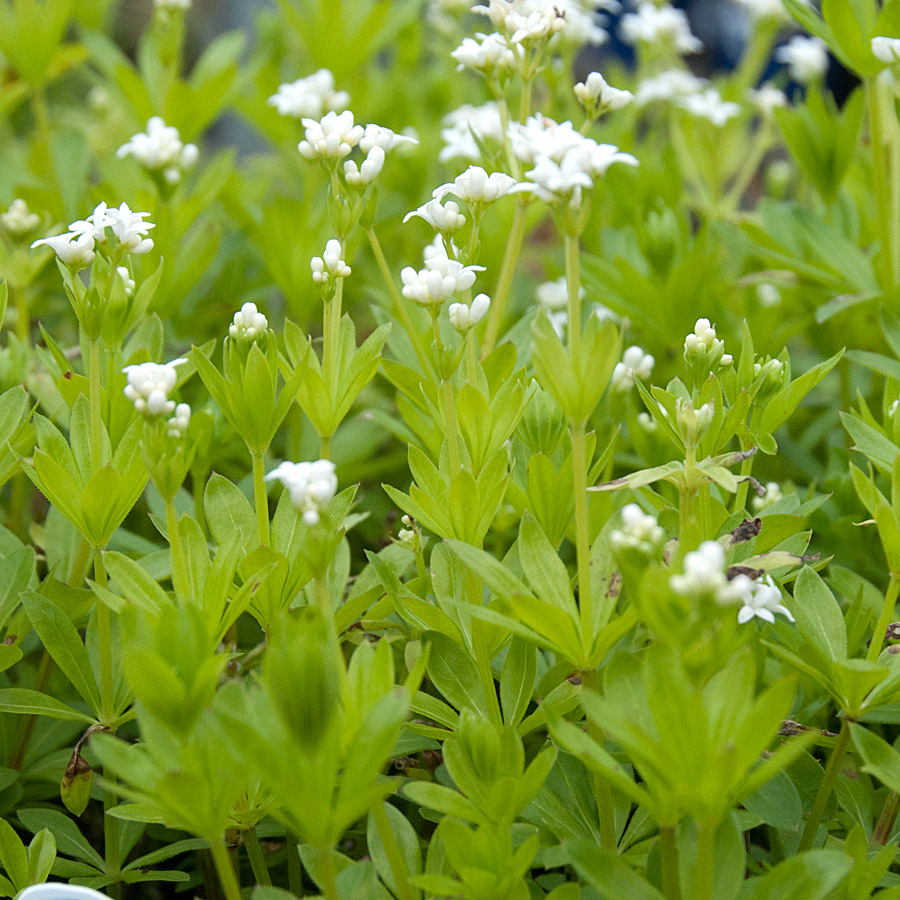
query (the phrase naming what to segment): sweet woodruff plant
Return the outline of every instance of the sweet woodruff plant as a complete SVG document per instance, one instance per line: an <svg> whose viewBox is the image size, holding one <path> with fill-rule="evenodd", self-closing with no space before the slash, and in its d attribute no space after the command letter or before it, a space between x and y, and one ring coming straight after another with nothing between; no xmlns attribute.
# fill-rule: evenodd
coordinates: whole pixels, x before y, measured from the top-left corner
<svg viewBox="0 0 900 900"><path fill-rule="evenodd" d="M187 0L157 0L131 57L112 40L136 13L109 0L0 0L0 320L0 778L0 894L11 897L48 880L120 897L286 898L524 900L889 900L900 897L900 654L900 44L900 3L883 0L743 0L727 14L747 26L746 48L732 73L701 78L703 45L684 12L665 3L604 0L283 0L259 14L254 45L233 31L196 50L203 14ZM824 80L840 63L856 85L838 106ZM627 67L603 47L614 38L631 48ZM237 121L252 150L225 147Z"/></svg>

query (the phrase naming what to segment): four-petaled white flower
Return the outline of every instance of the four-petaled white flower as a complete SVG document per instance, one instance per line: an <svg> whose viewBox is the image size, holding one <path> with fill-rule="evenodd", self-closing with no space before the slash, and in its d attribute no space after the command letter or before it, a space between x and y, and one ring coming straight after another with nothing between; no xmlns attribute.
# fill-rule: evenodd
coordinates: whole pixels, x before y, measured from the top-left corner
<svg viewBox="0 0 900 900"><path fill-rule="evenodd" d="M781 614L791 622L795 621L794 617L788 608L783 605L781 591L775 584L770 575L751 584L750 588L741 596L742 605L737 616L738 623L743 624L756 617L773 624L775 623L775 613Z"/></svg>
<svg viewBox="0 0 900 900"><path fill-rule="evenodd" d="M241 309L234 314L233 321L229 328L229 335L233 340L254 341L266 333L268 326L268 321L265 315L259 311L255 303L247 302L242 305Z"/></svg>
<svg viewBox="0 0 900 900"><path fill-rule="evenodd" d="M301 154L308 159L326 159L337 160L349 155L365 134L364 126L355 124L353 113L348 110L338 113L333 111L328 113L318 121L312 118L303 118L302 122L305 127L305 140L299 143L298 148Z"/></svg>
<svg viewBox="0 0 900 900"><path fill-rule="evenodd" d="M366 124L363 135L359 142L359 147L363 152L368 153L375 147L379 147L386 153L401 145L415 145L419 143L417 138L404 134L399 134L384 126L373 124Z"/></svg>
<svg viewBox="0 0 900 900"><path fill-rule="evenodd" d="M435 253L426 260L426 267L418 271L411 267L404 268L400 273L403 284L402 292L404 296L423 306L432 307L438 306L455 294L468 289L474 284L477 271L484 271L484 267L474 265L466 266L444 254Z"/></svg>
<svg viewBox="0 0 900 900"><path fill-rule="evenodd" d="M183 173L195 166L199 153L197 146L191 143L183 144L178 128L167 126L161 117L155 116L148 120L146 132L136 134L125 144L119 148L116 155L120 158L131 156L147 169L154 172L161 172L167 182L174 184L181 180Z"/></svg>
<svg viewBox="0 0 900 900"><path fill-rule="evenodd" d="M95 241L93 235L88 233L69 233L35 240L30 247L47 246L51 248L62 263L72 268L79 269L89 265L95 259Z"/></svg>
<svg viewBox="0 0 900 900"><path fill-rule="evenodd" d="M125 395L134 405L137 411L150 416L171 415L175 409L176 403L169 399L169 394L175 387L177 380L176 367L187 362L186 358L180 358L164 364L148 362L126 366L123 371L127 378L127 384L124 390Z"/></svg>
<svg viewBox="0 0 900 900"><path fill-rule="evenodd" d="M697 53L703 49L703 43L691 32L686 13L667 4L658 6L646 0L638 5L637 11L623 16L620 22L620 30L623 40L629 44L668 44L679 53Z"/></svg>
<svg viewBox="0 0 900 900"><path fill-rule="evenodd" d="M655 362L654 356L645 353L640 346L631 346L624 352L622 361L616 364L611 379L611 385L614 391L622 393L629 391L634 385L636 379L646 380L652 373Z"/></svg>
<svg viewBox="0 0 900 900"><path fill-rule="evenodd" d="M432 199L417 209L408 213L403 220L404 224L414 217L420 217L441 234L451 234L462 228L466 221L465 216L461 214L458 204L453 201L448 201L442 204L440 200Z"/></svg>
<svg viewBox="0 0 900 900"><path fill-rule="evenodd" d="M461 333L465 333L481 321L487 313L490 306L490 299L485 293L479 293L472 301L470 306L463 303L451 303L448 308L450 323L455 330Z"/></svg>
<svg viewBox="0 0 900 900"><path fill-rule="evenodd" d="M322 68L313 74L290 83L281 84L276 93L267 100L268 104L274 106L281 115L299 119L306 118L319 119L328 111L343 111L349 103L350 97L346 91L336 91L334 77L330 70Z"/></svg>
<svg viewBox="0 0 900 900"><path fill-rule="evenodd" d="M594 71L587 76L586 80L575 85L574 92L581 105L590 113L594 114L621 109L633 101L634 96L630 91L616 88L608 84L601 73Z"/></svg>
<svg viewBox="0 0 900 900"><path fill-rule="evenodd" d="M433 199L438 200L451 193L469 203L491 203L507 195L516 184L515 179L505 173L497 172L489 174L482 168L478 166L471 166L452 182L441 185L433 191Z"/></svg>
<svg viewBox="0 0 900 900"><path fill-rule="evenodd" d="M816 36L797 35L786 44L776 49L775 56L777 61L787 65L792 78L798 82L806 84L819 79L825 75L828 65L828 54L826 44Z"/></svg>
<svg viewBox="0 0 900 900"><path fill-rule="evenodd" d="M518 60L506 40L498 33L483 34L478 32L475 39L468 37L464 38L460 46L451 52L451 56L458 61L457 71L468 69L488 74L498 71L509 71L515 68Z"/></svg>
<svg viewBox="0 0 900 900"><path fill-rule="evenodd" d="M294 463L286 461L265 476L266 481L279 480L288 492L293 505L302 512L302 519L308 525L315 525L319 523L321 510L334 496L337 490L338 484L334 463L328 460L321 459L316 461Z"/></svg>
<svg viewBox="0 0 900 900"><path fill-rule="evenodd" d="M502 143L504 136L503 125L497 102L492 101L477 107L466 104L444 116L441 138L444 145L439 153L439 162L446 162L456 159L475 161L482 159L478 141L485 143Z"/></svg>

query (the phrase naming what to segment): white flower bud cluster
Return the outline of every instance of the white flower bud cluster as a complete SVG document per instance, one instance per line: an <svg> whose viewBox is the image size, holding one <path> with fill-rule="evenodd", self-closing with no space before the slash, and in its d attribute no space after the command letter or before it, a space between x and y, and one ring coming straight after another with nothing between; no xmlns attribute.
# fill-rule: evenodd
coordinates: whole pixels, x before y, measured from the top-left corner
<svg viewBox="0 0 900 900"><path fill-rule="evenodd" d="M327 242L322 257L313 257L310 262L313 280L325 296L331 296L334 291L337 279L348 277L351 273L351 269L342 258L341 242L336 239L332 239Z"/></svg>
<svg viewBox="0 0 900 900"><path fill-rule="evenodd" d="M335 495L338 485L334 463L328 460L321 459L311 462L283 462L274 470L265 476L265 481L278 480L288 492L292 503L297 509L302 511L302 519L308 525L317 525L320 520L320 511Z"/></svg>
<svg viewBox="0 0 900 900"><path fill-rule="evenodd" d="M444 184L435 189L432 196L436 200L441 200L448 194L453 194L470 204L490 204L510 193L517 184L514 178L504 173L497 172L489 174L482 168L478 166L471 166L452 182Z"/></svg>
<svg viewBox="0 0 900 900"><path fill-rule="evenodd" d="M725 569L725 553L719 542L708 540L701 544L697 550L689 552L685 555L683 565L683 574L671 575L669 582L671 588L678 594L695 598L710 597L722 606L741 601L749 592L752 582L746 575L738 575L729 582Z"/></svg>
<svg viewBox="0 0 900 900"><path fill-rule="evenodd" d="M484 271L484 267L474 265L466 266L455 260L450 259L446 254L433 253L426 259L425 268L417 271L412 267L406 267L400 272L403 283L402 292L404 296L423 306L430 307L438 306L455 294L470 289L474 283L477 271Z"/></svg>
<svg viewBox="0 0 900 900"><path fill-rule="evenodd" d="M167 126L161 117L155 116L148 120L146 131L133 135L131 139L117 150L117 157L133 156L141 165L151 172L160 172L167 183L176 184L182 179L183 175L195 165L199 155L198 147L192 143L184 144L181 139L179 130L172 126Z"/></svg>
<svg viewBox="0 0 900 900"><path fill-rule="evenodd" d="M176 403L169 399L169 395L176 385L177 377L176 367L187 362L186 358L180 358L164 364L148 362L126 366L122 371L127 376L127 384L124 390L125 395L134 405L137 411L150 416L170 415L175 411Z"/></svg>
<svg viewBox="0 0 900 900"><path fill-rule="evenodd" d="M463 303L451 303L448 309L451 326L460 333L465 333L480 322L488 312L490 305L490 299L485 293L479 293L472 301L471 306Z"/></svg>
<svg viewBox="0 0 900 900"><path fill-rule="evenodd" d="M718 339L715 329L707 318L699 318L694 325L694 332L688 334L684 343L684 353L687 358L702 358L710 371L719 366L726 366L733 363L733 358L730 354L726 354L724 341Z"/></svg>
<svg viewBox="0 0 900 900"><path fill-rule="evenodd" d="M772 117L775 109L788 106L788 101L785 93L770 83L766 82L757 89L748 89L747 94L748 99L756 105L763 117L768 119Z"/></svg>
<svg viewBox="0 0 900 900"><path fill-rule="evenodd" d="M229 328L229 334L232 339L243 341L254 341L263 336L268 331L268 321L265 315L259 311L255 303L247 302L242 305L241 309L234 314L233 321Z"/></svg>
<svg viewBox="0 0 900 900"><path fill-rule="evenodd" d="M182 438L186 433L191 417L191 407L186 403L179 403L175 408L174 415L167 422L167 432L168 436L178 439Z"/></svg>
<svg viewBox="0 0 900 900"><path fill-rule="evenodd" d="M770 481L765 486L765 492L763 496L755 496L750 503L754 512L760 512L766 509L783 498L783 493L778 482Z"/></svg>
<svg viewBox="0 0 900 900"><path fill-rule="evenodd" d="M637 11L623 16L620 22L620 33L625 42L632 45L642 44L667 46L679 54L698 53L704 48L702 42L692 34L686 14L681 10L664 3L658 6L645 0L638 5Z"/></svg>
<svg viewBox="0 0 900 900"><path fill-rule="evenodd" d="M900 38L894 37L876 36L871 39L871 51L877 60L888 65L895 65L900 63Z"/></svg>
<svg viewBox="0 0 900 900"><path fill-rule="evenodd" d="M117 272L123 283L125 291L126 297L131 297L134 293L136 285L135 281L131 276L129 269L125 266L117 266Z"/></svg>
<svg viewBox="0 0 900 900"><path fill-rule="evenodd" d="M466 104L444 116L441 138L444 144L438 156L439 162L448 162L455 159L462 159L474 162L481 160L481 152L477 141L500 144L504 141L504 130L497 102L491 101L483 105L477 107Z"/></svg>
<svg viewBox="0 0 900 900"><path fill-rule="evenodd" d="M786 44L776 49L775 54L776 61L787 65L791 78L803 85L820 79L825 75L828 65L828 52L825 43L817 37L811 36L797 35Z"/></svg>
<svg viewBox="0 0 900 900"><path fill-rule="evenodd" d="M613 548L619 551L632 550L647 556L655 556L663 545L665 538L665 533L654 516L643 513L639 505L635 503L627 504L621 511L622 525L622 530L615 530L611 533L610 538Z"/></svg>
<svg viewBox="0 0 900 900"><path fill-rule="evenodd" d="M418 549L419 537L416 529L414 520L408 515L401 516L401 524L403 527L398 530L398 541L409 545L411 549Z"/></svg>
<svg viewBox="0 0 900 900"><path fill-rule="evenodd" d="M634 385L636 379L646 380L652 373L655 362L654 356L645 353L640 346L631 346L624 352L622 361L616 364L611 379L611 385L613 390L620 393L628 392Z"/></svg>
<svg viewBox="0 0 900 900"><path fill-rule="evenodd" d="M464 227L466 220L465 216L460 213L459 205L453 201L448 201L442 205L440 200L432 199L417 209L408 213L403 220L404 224L414 217L419 217L425 221L441 235L450 235Z"/></svg>
<svg viewBox="0 0 900 900"><path fill-rule="evenodd" d="M759 392L763 394L773 393L782 387L785 370L783 362L778 359L769 359L763 363L754 363L754 380L759 382Z"/></svg>
<svg viewBox="0 0 900 900"><path fill-rule="evenodd" d="M27 204L24 200L16 198L4 213L0 214L0 224L11 237L18 238L22 237L37 228L40 223L40 218L37 214L30 212Z"/></svg>
<svg viewBox="0 0 900 900"><path fill-rule="evenodd" d="M574 92L579 102L592 117L620 109L630 104L634 99L632 92L610 86L600 72L594 71L589 74L584 82L577 83L574 88Z"/></svg>
<svg viewBox="0 0 900 900"><path fill-rule="evenodd" d="M347 160L344 164L344 173L347 183L354 186L367 186L374 182L383 169L386 156L384 150L379 146L375 146L367 153L366 157L359 166L354 160Z"/></svg>
<svg viewBox="0 0 900 900"><path fill-rule="evenodd" d="M509 72L517 67L517 58L506 39L498 33L477 33L475 38L465 37L459 47L451 52L451 56L458 61L457 71L468 69L487 75L497 72Z"/></svg>
<svg viewBox="0 0 900 900"><path fill-rule="evenodd" d="M676 420L679 432L687 445L696 445L711 425L715 414L715 408L713 400L695 409L693 402L689 400L683 400L679 398L676 402Z"/></svg>
<svg viewBox="0 0 900 900"><path fill-rule="evenodd" d="M32 243L32 248L44 245L49 246L64 264L74 269L82 269L95 259L95 245L107 242L107 229L111 230L122 249L136 255L145 254L153 248L153 241L145 235L156 225L142 221L151 214L144 212L133 212L125 202L117 208L109 208L106 203L100 203L86 219L71 223L67 233L38 240Z"/></svg>
<svg viewBox="0 0 900 900"><path fill-rule="evenodd" d="M267 100L268 104L275 107L280 115L300 119L304 118L319 119L328 111L340 112L346 108L350 100L349 94L345 91L336 91L334 77L331 71L326 68L322 68L313 74L290 83L281 84L276 93Z"/></svg>
<svg viewBox="0 0 900 900"><path fill-rule="evenodd" d="M311 160L322 159L337 160L349 155L362 139L365 133L364 126L355 124L353 113L348 110L339 113L331 111L319 120L303 117L302 122L305 127L305 140L300 142L298 149L304 157Z"/></svg>
<svg viewBox="0 0 900 900"><path fill-rule="evenodd" d="M705 119L717 127L722 127L731 119L740 114L740 106L736 103L724 100L716 89L710 88L703 91L690 94L679 99L677 103L695 117Z"/></svg>

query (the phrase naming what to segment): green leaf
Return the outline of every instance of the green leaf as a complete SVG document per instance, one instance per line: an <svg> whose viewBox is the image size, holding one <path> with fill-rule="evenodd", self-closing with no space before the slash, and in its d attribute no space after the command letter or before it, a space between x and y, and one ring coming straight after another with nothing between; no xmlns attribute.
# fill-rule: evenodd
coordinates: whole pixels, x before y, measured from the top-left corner
<svg viewBox="0 0 900 900"><path fill-rule="evenodd" d="M813 569L807 566L801 572L796 581L793 601L790 607L796 619L799 631L815 646L825 653L832 661L841 661L847 659L847 645L846 626L840 606L827 586Z"/></svg>
<svg viewBox="0 0 900 900"><path fill-rule="evenodd" d="M210 531L219 547L228 544L236 534L240 536L241 545L249 550L259 544L259 533L255 513L246 497L231 481L214 472L206 486L204 506Z"/></svg>
<svg viewBox="0 0 900 900"><path fill-rule="evenodd" d="M509 725L516 726L522 721L533 696L537 669L537 657L536 648L521 638L514 636L511 641L508 654L502 670L500 682L500 696L504 722Z"/></svg>
<svg viewBox="0 0 900 900"><path fill-rule="evenodd" d="M853 860L842 852L833 850L812 850L781 863L763 876L745 881L740 895L740 900L823 900L840 884L853 868Z"/></svg>
<svg viewBox="0 0 900 900"><path fill-rule="evenodd" d="M420 874L422 870L422 856L416 831L404 815L396 807L389 803L382 803L394 839L400 852L404 870L408 878ZM400 896L393 870L383 843L381 832L377 826L374 814L370 812L367 824L367 843L368 853L378 874L395 896Z"/></svg>
<svg viewBox="0 0 900 900"><path fill-rule="evenodd" d="M547 539L531 512L526 512L521 524L519 534L519 555L526 578L540 599L573 616L577 616L577 608L569 584L568 572L553 547Z"/></svg>
<svg viewBox="0 0 900 900"><path fill-rule="evenodd" d="M49 829L56 839L59 852L78 859L95 866L102 871L105 867L105 861L90 845L70 818L56 809L19 809L17 815L22 824L35 835L44 828Z"/></svg>
<svg viewBox="0 0 900 900"><path fill-rule="evenodd" d="M818 364L783 388L775 394L766 406L760 422L760 429L765 432L772 433L789 418L812 388L816 385L831 371L841 358L843 354L841 350L825 361Z"/></svg>
<svg viewBox="0 0 900 900"><path fill-rule="evenodd" d="M664 900L663 895L643 878L638 875L629 865L614 852L597 847L594 843L582 840L571 840L565 846L578 873L600 892L606 900Z"/></svg>
<svg viewBox="0 0 900 900"><path fill-rule="evenodd" d="M90 716L66 705L49 695L28 689L20 688L0 689L0 711L24 715L41 715L62 720L94 724L96 720Z"/></svg>
<svg viewBox="0 0 900 900"><path fill-rule="evenodd" d="M476 664L469 653L445 635L435 632L427 632L423 637L433 646L427 668L428 674L437 689L458 710L471 709L487 717L487 706Z"/></svg>

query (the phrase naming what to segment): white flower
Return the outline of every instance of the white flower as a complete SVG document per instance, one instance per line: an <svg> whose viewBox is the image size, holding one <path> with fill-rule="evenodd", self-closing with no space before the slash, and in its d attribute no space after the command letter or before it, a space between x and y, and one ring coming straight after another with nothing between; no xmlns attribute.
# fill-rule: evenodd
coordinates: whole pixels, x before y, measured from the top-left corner
<svg viewBox="0 0 900 900"><path fill-rule="evenodd" d="M470 166L467 170L458 176L453 182L442 185L435 189L432 196L436 200L440 200L450 192L469 203L491 203L507 195L516 184L515 179L505 173L497 172L489 174L482 168L477 166Z"/></svg>
<svg viewBox="0 0 900 900"><path fill-rule="evenodd" d="M191 416L191 407L186 403L179 403L175 408L174 415L167 422L167 432L170 437L177 438L183 437L188 427Z"/></svg>
<svg viewBox="0 0 900 900"><path fill-rule="evenodd" d="M448 255L448 250L442 237L439 233L432 241L423 248L423 260L425 268L429 268L432 260L437 259L442 259ZM451 241L449 256L454 259L459 259L461 254L459 248Z"/></svg>
<svg viewBox="0 0 900 900"><path fill-rule="evenodd" d="M828 65L828 54L826 45L822 40L814 36L797 35L786 44L776 49L775 54L776 60L787 65L792 78L798 82L805 84L821 78L826 72Z"/></svg>
<svg viewBox="0 0 900 900"><path fill-rule="evenodd" d="M265 334L268 328L268 321L265 315L259 311L255 303L247 302L242 305L241 309L234 314L233 321L229 328L229 336L236 340L253 341Z"/></svg>
<svg viewBox="0 0 900 900"><path fill-rule="evenodd" d="M283 462L274 470L265 476L266 481L279 480L288 492L292 503L302 514L303 521L308 525L318 524L320 520L320 511L335 495L338 485L334 463L328 460L321 459L313 462L303 462L297 463Z"/></svg>
<svg viewBox="0 0 900 900"><path fill-rule="evenodd" d="M72 232L37 240L31 244L32 249L44 245L51 248L62 263L72 268L79 269L83 268L90 264L95 258L95 241L92 234L81 232Z"/></svg>
<svg viewBox="0 0 900 900"><path fill-rule="evenodd" d="M434 254L427 259L426 268L418 271L411 267L404 268L401 273L403 284L402 292L405 297L424 306L432 306L439 305L456 293L469 289L474 283L477 271L484 271L484 267L472 265L467 266L444 255Z"/></svg>
<svg viewBox="0 0 900 900"><path fill-rule="evenodd" d="M452 303L448 308L451 326L460 333L466 332L477 324L485 317L490 305L490 299L485 293L479 293L472 301L471 305L460 303Z"/></svg>
<svg viewBox="0 0 900 900"><path fill-rule="evenodd" d="M688 356L696 356L701 353L705 355L706 361L711 369L719 365L727 366L733 362L732 356L724 352L725 348L724 341L718 339L715 329L707 318L701 318L696 321L693 332L687 335L684 344L684 353Z"/></svg>
<svg viewBox="0 0 900 900"><path fill-rule="evenodd" d="M340 159L350 154L352 150L361 140L365 133L364 127L354 123L353 113L349 110L339 113L333 111L328 113L318 121L312 118L303 118L302 122L305 127L305 139L297 146L301 154L308 159Z"/></svg>
<svg viewBox="0 0 900 900"><path fill-rule="evenodd" d="M640 346L631 346L625 351L621 362L617 363L612 374L611 383L613 390L620 393L629 391L634 384L636 379L646 380L652 373L655 362L654 356L645 353Z"/></svg>
<svg viewBox="0 0 900 900"><path fill-rule="evenodd" d="M724 101L718 91L712 87L702 92L691 94L680 99L679 104L691 114L697 117L706 119L718 127L723 127L730 119L740 115L740 107L736 102Z"/></svg>
<svg viewBox="0 0 900 900"><path fill-rule="evenodd" d="M120 245L133 254L140 255L148 253L154 246L152 239L146 236L148 230L156 226L152 223L142 221L151 214L147 212L133 212L126 203L122 203L118 208L111 208L106 211L106 216L103 228L111 228Z"/></svg>
<svg viewBox="0 0 900 900"><path fill-rule="evenodd" d="M738 613L737 620L739 624L743 624L756 617L773 624L775 623L774 613L782 614L791 622L795 621L793 615L782 603L782 597L780 589L776 586L771 576L766 576L763 580L752 583L751 588L741 598L743 604Z"/></svg>
<svg viewBox="0 0 900 900"><path fill-rule="evenodd" d="M702 543L698 549L687 553L684 558L683 573L671 576L669 582L672 589L680 595L694 597L711 596L719 605L728 605L745 599L752 589L753 582L745 575L738 575L729 582L725 570L725 556L723 548L715 541L709 540Z"/></svg>
<svg viewBox="0 0 900 900"><path fill-rule="evenodd" d="M644 80L639 83L635 99L636 106L641 107L657 101L670 101L680 97L688 96L700 90L708 83L706 79L700 78L683 69L669 69L655 76Z"/></svg>
<svg viewBox="0 0 900 900"><path fill-rule="evenodd" d="M873 54L879 61L889 65L900 63L900 38L880 36L876 36L871 39L871 49Z"/></svg>
<svg viewBox="0 0 900 900"><path fill-rule="evenodd" d="M511 126L510 135L517 158L527 163L533 163L540 157L546 157L560 163L570 150L581 147L587 139L576 129L571 121L559 123L539 113L527 119L525 123Z"/></svg>
<svg viewBox="0 0 900 900"><path fill-rule="evenodd" d="M483 34L478 32L475 39L468 37L464 38L460 46L451 52L451 56L458 61L457 71L469 69L487 74L497 71L509 71L515 68L517 61L516 57L504 38L498 33Z"/></svg>
<svg viewBox="0 0 900 900"><path fill-rule="evenodd" d="M580 103L591 113L617 110L631 103L635 96L629 91L616 88L609 85L601 73L596 71L590 73L585 81L575 85L574 92Z"/></svg>
<svg viewBox="0 0 900 900"><path fill-rule="evenodd" d="M610 536L612 546L618 550L634 550L646 555L654 555L663 544L665 537L663 529L659 526L656 518L651 515L644 514L639 505L632 502L621 509L622 529L613 531Z"/></svg>
<svg viewBox="0 0 900 900"><path fill-rule="evenodd" d="M154 8L168 11L177 10L189 10L192 4L192 0L154 0Z"/></svg>
<svg viewBox="0 0 900 900"><path fill-rule="evenodd" d="M305 118L320 119L327 111L343 111L349 103L350 99L348 92L335 90L334 77L330 70L323 68L311 75L293 82L281 84L276 93L267 100L268 104L276 107L279 114L299 119Z"/></svg>
<svg viewBox="0 0 900 900"><path fill-rule="evenodd" d="M481 152L475 139L476 135L479 141L501 143L504 139L504 134L502 121L497 103L492 101L478 107L464 105L444 117L441 138L444 145L439 154L439 162L446 162L456 159L476 161L481 160Z"/></svg>
<svg viewBox="0 0 900 900"><path fill-rule="evenodd" d="M382 170L385 160L385 150L379 146L373 146L367 154L366 158L358 168L354 160L347 160L344 164L344 173L347 183L353 185L369 185L375 180Z"/></svg>
<svg viewBox="0 0 900 900"><path fill-rule="evenodd" d="M762 307L769 308L779 305L781 302L781 293L779 289L776 285L769 283L760 283L757 287L757 299Z"/></svg>
<svg viewBox="0 0 900 900"><path fill-rule="evenodd" d="M789 18L787 11L784 6L782 0L737 0L755 19L779 19L783 20Z"/></svg>
<svg viewBox="0 0 900 900"><path fill-rule="evenodd" d="M40 218L37 214L30 212L27 204L24 200L16 198L5 213L0 214L0 225L11 235L15 237L21 237L37 228L40 223Z"/></svg>
<svg viewBox="0 0 900 900"><path fill-rule="evenodd" d="M683 11L666 4L657 6L650 2L640 2L636 13L629 13L621 18L620 29L623 40L632 45L640 43L653 44L665 43L671 45L673 49L679 53L697 53L703 49L702 42L691 33L687 17Z"/></svg>
<svg viewBox="0 0 900 900"><path fill-rule="evenodd" d="M134 292L136 286L135 281L131 276L129 269L125 266L117 266L117 271L124 285L126 296L131 296Z"/></svg>
<svg viewBox="0 0 900 900"><path fill-rule="evenodd" d="M137 133L125 144L118 149L116 155L120 158L132 156L147 169L154 172L161 171L168 182L177 183L181 178L183 173L194 166L200 153L195 144L183 144L178 129L172 126L167 126L161 117L155 116L148 120L146 132Z"/></svg>
<svg viewBox="0 0 900 900"><path fill-rule="evenodd" d="M766 82L757 89L751 89L747 91L747 98L756 105L764 117L770 118L776 108L787 106L788 102L785 93L770 83Z"/></svg>
<svg viewBox="0 0 900 900"><path fill-rule="evenodd" d="M585 43L600 44L607 39L606 33L595 20L594 10L600 7L615 11L620 7L616 0L527 0L489 0L489 5L479 5L472 7L472 11L487 15L496 26L504 30L511 42L517 43L533 41L559 34L568 42L579 44Z"/></svg>
<svg viewBox="0 0 900 900"><path fill-rule="evenodd" d="M770 481L765 486L765 492L763 496L754 496L750 504L755 512L760 512L769 507L783 498L783 494L778 482Z"/></svg>
<svg viewBox="0 0 900 900"><path fill-rule="evenodd" d="M331 239L327 243L322 257L313 257L310 262L313 281L319 285L327 284L338 278L347 278L351 273L351 269L341 257L342 253L341 244L337 239Z"/></svg>
<svg viewBox="0 0 900 900"><path fill-rule="evenodd" d="M568 299L568 289L566 277L563 276L553 281L540 284L536 290L538 302L548 311L567 309ZM579 295L583 300L585 294L585 289L580 286Z"/></svg>
<svg viewBox="0 0 900 900"><path fill-rule="evenodd" d="M417 209L408 213L403 220L404 225L412 218L418 217L423 219L441 234L451 234L462 228L466 221L465 216L461 214L458 204L453 201L448 201L442 205L439 200L433 199Z"/></svg>
<svg viewBox="0 0 900 900"><path fill-rule="evenodd" d="M368 154L373 147L379 147L387 153L399 145L407 144L416 145L420 142L416 138L408 135L396 133L387 127L374 124L369 124L365 126L363 137L359 141L360 150Z"/></svg>
<svg viewBox="0 0 900 900"><path fill-rule="evenodd" d="M174 388L177 381L176 367L187 362L186 358L180 358L164 364L148 362L126 366L122 371L127 375L127 384L124 390L125 396L133 402L137 411L151 416L170 415L175 409L176 404L167 397Z"/></svg>
<svg viewBox="0 0 900 900"><path fill-rule="evenodd" d="M637 414L637 422L641 429L649 433L655 432L658 427L656 422L648 412L642 412Z"/></svg>

